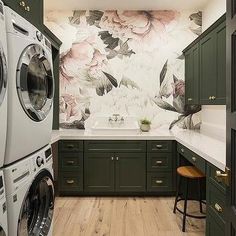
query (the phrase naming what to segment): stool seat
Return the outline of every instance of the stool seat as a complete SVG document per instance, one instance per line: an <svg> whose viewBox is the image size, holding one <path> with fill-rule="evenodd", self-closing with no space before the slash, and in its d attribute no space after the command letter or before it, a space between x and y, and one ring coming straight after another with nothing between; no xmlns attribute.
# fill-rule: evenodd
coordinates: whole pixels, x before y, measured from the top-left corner
<svg viewBox="0 0 236 236"><path fill-rule="evenodd" d="M177 173L181 176L187 178L193 179L204 178L205 176L202 172L195 167L193 166L182 166L177 168Z"/></svg>

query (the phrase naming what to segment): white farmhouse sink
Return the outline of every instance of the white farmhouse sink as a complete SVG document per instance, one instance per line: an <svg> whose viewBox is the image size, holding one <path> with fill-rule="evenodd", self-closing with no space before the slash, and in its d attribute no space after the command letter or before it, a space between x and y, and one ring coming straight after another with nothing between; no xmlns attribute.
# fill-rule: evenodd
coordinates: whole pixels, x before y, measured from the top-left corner
<svg viewBox="0 0 236 236"><path fill-rule="evenodd" d="M100 117L96 119L94 123L90 128L92 134L97 135L135 135L140 133L140 128L138 122L135 118L131 117L124 117L124 122L122 123L113 124L109 123L109 117Z"/></svg>

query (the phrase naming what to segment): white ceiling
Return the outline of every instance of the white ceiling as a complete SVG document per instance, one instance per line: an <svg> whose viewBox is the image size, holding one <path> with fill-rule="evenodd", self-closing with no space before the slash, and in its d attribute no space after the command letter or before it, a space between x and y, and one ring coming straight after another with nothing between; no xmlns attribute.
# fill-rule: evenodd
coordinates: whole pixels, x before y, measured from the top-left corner
<svg viewBox="0 0 236 236"><path fill-rule="evenodd" d="M166 9L170 10L173 9L177 10L196 9L202 9L208 0L44 0L45 10L83 10L87 9L92 10L94 9L99 10L115 9L120 10L153 10Z"/></svg>

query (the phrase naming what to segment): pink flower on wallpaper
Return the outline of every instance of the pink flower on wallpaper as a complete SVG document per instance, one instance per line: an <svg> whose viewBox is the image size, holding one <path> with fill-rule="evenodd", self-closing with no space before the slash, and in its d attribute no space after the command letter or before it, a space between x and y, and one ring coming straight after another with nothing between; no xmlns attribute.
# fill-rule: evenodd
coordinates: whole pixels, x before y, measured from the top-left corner
<svg viewBox="0 0 236 236"><path fill-rule="evenodd" d="M178 96L184 96L185 94L185 82L182 80L179 80L175 81L175 83L172 83L173 91L173 97L176 98Z"/></svg>
<svg viewBox="0 0 236 236"><path fill-rule="evenodd" d="M179 14L178 12L170 10L159 10L157 11L105 11L100 23L101 28L109 31L114 37L130 39L141 41L144 43L152 42L158 33L160 35L165 32L167 25L177 18Z"/></svg>
<svg viewBox="0 0 236 236"><path fill-rule="evenodd" d="M83 41L83 42L74 43L71 48L68 52L61 56L60 71L60 76L61 84L63 87L68 84L72 80L76 78L79 79L79 75L81 68L82 70L87 69L89 74L92 76L92 75L96 75L96 72L101 70L105 64L106 64L107 60L106 56L101 53L100 51L93 47L91 43L87 41Z"/></svg>

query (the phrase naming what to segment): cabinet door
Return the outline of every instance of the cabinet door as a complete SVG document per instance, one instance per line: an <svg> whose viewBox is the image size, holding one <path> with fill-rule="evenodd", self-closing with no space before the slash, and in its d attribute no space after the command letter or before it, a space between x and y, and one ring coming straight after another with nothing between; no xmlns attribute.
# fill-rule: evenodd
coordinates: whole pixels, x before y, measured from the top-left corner
<svg viewBox="0 0 236 236"><path fill-rule="evenodd" d="M206 228L206 236L225 236L225 226L221 221L217 221L219 220L213 216L215 215L209 210L207 211Z"/></svg>
<svg viewBox="0 0 236 236"><path fill-rule="evenodd" d="M215 97L214 102L215 104L222 105L226 104L226 23L224 22L217 27L215 31L216 39L216 46L217 54L216 58L217 62L217 68L216 85L216 89L214 97Z"/></svg>
<svg viewBox="0 0 236 236"><path fill-rule="evenodd" d="M199 57L199 45L198 43L195 45L185 53L185 90L186 104L199 104Z"/></svg>
<svg viewBox="0 0 236 236"><path fill-rule="evenodd" d="M116 166L116 191L119 192L144 192L146 189L146 154L144 153L117 153L115 154Z"/></svg>
<svg viewBox="0 0 236 236"><path fill-rule="evenodd" d="M215 95L216 87L216 79L217 75L216 60L216 40L215 33L216 32L212 31L204 37L200 42L200 104L205 105L209 104L213 104L213 100L210 98Z"/></svg>
<svg viewBox="0 0 236 236"><path fill-rule="evenodd" d="M114 153L85 153L84 158L84 188L85 192L113 192L114 190Z"/></svg>
<svg viewBox="0 0 236 236"><path fill-rule="evenodd" d="M43 22L43 1L41 0L4 0L3 2L24 18L26 19L37 27L41 30L42 30Z"/></svg>

